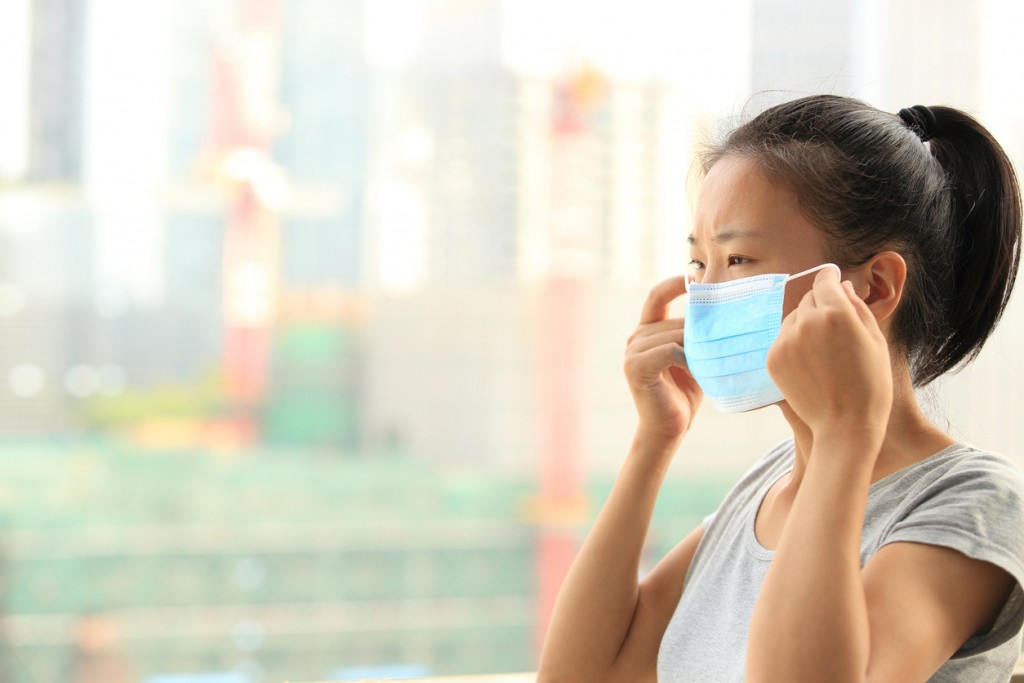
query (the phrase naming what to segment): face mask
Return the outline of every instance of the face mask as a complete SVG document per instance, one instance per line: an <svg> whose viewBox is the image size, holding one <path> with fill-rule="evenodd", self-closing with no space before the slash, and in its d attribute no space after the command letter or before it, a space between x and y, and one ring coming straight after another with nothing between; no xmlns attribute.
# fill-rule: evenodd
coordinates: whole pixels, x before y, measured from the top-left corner
<svg viewBox="0 0 1024 683"><path fill-rule="evenodd" d="M693 282L688 283L684 330L684 351L689 371L705 394L720 412L729 413L748 411L784 400L783 395L772 381L766 369L767 352L778 335L782 320L785 286L789 281L829 267L840 273L838 266L828 263L793 275L781 274L758 275L725 282L708 284Z"/></svg>

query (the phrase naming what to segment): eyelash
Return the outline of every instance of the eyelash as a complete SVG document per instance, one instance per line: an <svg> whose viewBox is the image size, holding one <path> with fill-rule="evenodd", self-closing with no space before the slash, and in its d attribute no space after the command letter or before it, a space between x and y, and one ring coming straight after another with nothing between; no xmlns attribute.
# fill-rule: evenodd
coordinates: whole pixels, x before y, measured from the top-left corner
<svg viewBox="0 0 1024 683"><path fill-rule="evenodd" d="M743 265L750 262L752 260L743 256L732 255L728 257L730 267L731 266L736 265ZM689 265L696 270L701 270L705 268L705 264L695 259L690 259ZM739 263L735 262L739 260Z"/></svg>

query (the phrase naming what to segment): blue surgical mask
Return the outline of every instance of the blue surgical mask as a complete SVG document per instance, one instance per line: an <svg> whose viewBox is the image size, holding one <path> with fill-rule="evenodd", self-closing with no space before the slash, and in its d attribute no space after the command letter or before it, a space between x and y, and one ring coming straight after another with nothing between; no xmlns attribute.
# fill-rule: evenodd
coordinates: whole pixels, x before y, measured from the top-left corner
<svg viewBox="0 0 1024 683"><path fill-rule="evenodd" d="M718 283L689 282L684 327L684 351L689 371L705 394L720 412L729 413L748 411L784 400L783 395L771 380L766 368L766 354L778 335L782 320L786 282L831 266L840 274L838 266L827 263L793 275L781 274L764 274Z"/></svg>

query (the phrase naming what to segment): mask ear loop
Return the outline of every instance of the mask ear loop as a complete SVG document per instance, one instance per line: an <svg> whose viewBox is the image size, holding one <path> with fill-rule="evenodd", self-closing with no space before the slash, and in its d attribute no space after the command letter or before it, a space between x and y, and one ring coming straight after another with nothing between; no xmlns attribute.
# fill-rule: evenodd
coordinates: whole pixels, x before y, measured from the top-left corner
<svg viewBox="0 0 1024 683"><path fill-rule="evenodd" d="M836 264L830 263L826 263L789 276L783 281L787 283L790 281L826 268L831 268L835 270L837 275L841 280L842 276L841 270Z"/></svg>
<svg viewBox="0 0 1024 683"><path fill-rule="evenodd" d="M689 294L689 285L697 279L695 274L691 272L686 272L688 273L684 273L684 287L687 294Z"/></svg>

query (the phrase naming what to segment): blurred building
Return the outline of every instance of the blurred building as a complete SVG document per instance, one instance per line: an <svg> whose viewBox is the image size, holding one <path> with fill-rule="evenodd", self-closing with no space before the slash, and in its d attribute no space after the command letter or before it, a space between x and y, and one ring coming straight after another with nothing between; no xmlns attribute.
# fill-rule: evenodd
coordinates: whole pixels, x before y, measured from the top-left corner
<svg viewBox="0 0 1024 683"><path fill-rule="evenodd" d="M368 216L374 269L370 274L375 293L368 337L367 428L375 439L397 439L413 452L435 460L531 469L536 461L539 379L537 365L545 281L566 265L587 282L587 340L625 339L632 324L608 315L607 294L616 299L650 283L665 260L666 237L677 204L684 204L689 145L672 145L673 135L694 125L668 87L652 82L616 83L582 66L557 78L528 77L513 72L501 61L502 13L498 2L433 3L415 63L394 77L390 97L400 114L385 118L387 138L404 142L378 160ZM569 88L590 87L594 100L570 145L564 144L559 115ZM583 431L598 434L623 393L618 372L609 383L601 381L583 393L599 407ZM685 254L678 254L677 269L684 268ZM589 359L593 349L577 350ZM592 79L583 87L575 80Z"/></svg>
<svg viewBox="0 0 1024 683"><path fill-rule="evenodd" d="M359 445L361 386L358 370L361 358L359 304L364 265L364 195L368 149L372 141L373 91L363 43L363 4L360 0L322 1L282 4L281 102L287 117L286 126L274 144L274 157L287 173L293 195L281 214L282 257L279 320L272 359L270 395L264 418L267 438L275 442L341 446L351 452Z"/></svg>
<svg viewBox="0 0 1024 683"><path fill-rule="evenodd" d="M31 0L21 28L30 27L26 60L31 88L20 103L30 124L25 164L0 196L0 232L10 247L0 268L0 280L11 303L5 315L21 324L0 342L0 377L4 395L0 427L5 434L40 433L77 427L76 403L103 396L101 374L131 394L201 381L222 366L224 350L223 265L227 205L214 186L209 145L215 84L211 77L214 52L227 41L245 3L224 3L213 8L200 3L173 3L143 17L103 14L113 8L60 0ZM362 272L362 203L371 110L368 73L363 55L361 1L282 3L279 21L281 51L273 65L279 80L282 128L272 151L291 184L291 200L281 210L283 305L306 296L351 299ZM349 427L329 443L354 447L357 433L353 373L291 373L281 354L274 358L276 378L289 378L281 396L268 398L275 440L289 439L288 420L280 415L280 405L295 402L300 375L318 384L305 398L327 403L317 410L325 416L334 410ZM145 90L136 97L117 87L117 63L143 42L154 46L154 56L140 56L152 73ZM319 325L327 339L339 335L341 321L302 319L304 334ZM118 31L116 20L133 21L133 39L123 43L103 32ZM145 148L132 155L138 135L147 135ZM77 390L68 391L65 377L78 378ZM120 85L130 91L135 70ZM12 391L7 385L21 377L23 386ZM284 319L295 321L294 311L284 311Z"/></svg>
<svg viewBox="0 0 1024 683"><path fill-rule="evenodd" d="M58 0L13 3L5 9L0 35L11 52L4 69L5 131L3 138L3 181L0 192L0 314L5 332L0 342L0 433L39 434L71 427L68 396L63 387L65 371L73 365L74 350L68 344L78 326L72 310L81 305L96 268L89 254L95 228L86 203L76 189L82 173L83 68L86 34L81 3Z"/></svg>
<svg viewBox="0 0 1024 683"><path fill-rule="evenodd" d="M171 200L158 210L149 198L157 187L122 181L139 176L143 183L164 172L161 156L151 158L142 150L133 149L132 132L147 124L146 109L162 106L137 92L135 99L118 92L110 103L105 61L92 59L104 37L90 34L97 9L91 3L35 0L20 3L26 7L28 95L22 102L15 96L10 106L24 105L29 124L24 167L0 189L0 232L5 246L0 278L10 304L2 312L9 322L0 344L0 434L18 436L76 432L82 428L80 402L167 382L182 381L210 368L211 350L219 347L215 332L219 319L200 303L210 300L210 279L197 271L219 269L219 263L203 263L202 248L189 233L190 221L174 222L175 192L167 193ZM167 241L165 253L135 251L135 236L148 237L170 225L181 238ZM163 300L150 288L143 292L122 275L140 266L147 271L146 281L160 280L157 288L175 293ZM134 28L144 39L149 31L170 31L157 17ZM104 119L104 106L119 108L136 124L129 130L120 118ZM158 89L172 90L169 81L156 79ZM148 132L158 146L167 142ZM119 84L130 92L132 83Z"/></svg>
<svg viewBox="0 0 1024 683"><path fill-rule="evenodd" d="M143 681L149 676L232 671L249 681L328 680L339 669L405 663L440 675L529 670L533 660L534 529L522 519L524 502L533 487L530 478L496 473L468 473L394 455L364 461L326 458L316 450L264 451L243 460L227 461L196 451L149 452L130 448L31 444L5 447L0 454L0 491L9 511L0 521L0 582L4 586L6 614L0 614L0 671L10 683L60 683L71 680L84 651L119 662ZM697 479L671 486L670 504L659 506L652 544L656 558L673 545L677 533L696 524L723 492L723 480ZM607 490L611 479L602 479L590 487L595 497ZM83 638L83 630L102 630L102 639Z"/></svg>
<svg viewBox="0 0 1024 683"><path fill-rule="evenodd" d="M84 116L84 82L87 3L76 0L31 0L30 77L28 156L26 179L35 182L54 182L77 183L82 178L82 128Z"/></svg>
<svg viewBox="0 0 1024 683"><path fill-rule="evenodd" d="M79 313L89 305L88 293L96 265L91 256L91 243L94 233L92 217L80 195L70 186L44 185L22 191L4 192L0 200L0 284L3 293L0 313L3 317L4 334L0 338L0 432L11 435L41 435L54 431L59 433L74 427L71 400L65 386L66 373L82 359L81 341L92 333L92 317L84 321Z"/></svg>

